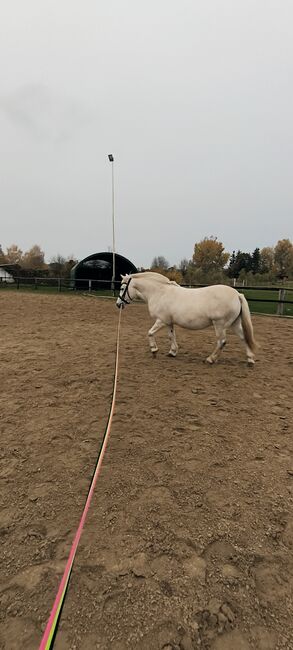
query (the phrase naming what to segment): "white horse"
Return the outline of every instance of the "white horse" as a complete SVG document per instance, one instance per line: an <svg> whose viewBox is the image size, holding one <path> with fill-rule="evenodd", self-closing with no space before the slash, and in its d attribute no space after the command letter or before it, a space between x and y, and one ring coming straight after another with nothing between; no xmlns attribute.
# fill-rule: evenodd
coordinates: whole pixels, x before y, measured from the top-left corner
<svg viewBox="0 0 293 650"><path fill-rule="evenodd" d="M226 342L226 329L230 327L238 335L245 345L248 364L252 366L255 362L254 352L256 347L249 307L245 297L232 287L224 285L217 285L192 289L182 287L161 274L152 272L145 272L122 276L122 281L119 296L116 302L117 307L122 308L133 300L138 298L147 303L150 315L156 319L148 333L151 352L155 355L159 349L154 336L157 331L166 325L171 343L169 355L175 357L178 350L175 334L174 325L196 330L206 328L213 325L216 333L217 343L215 348L206 361L211 364L215 363Z"/></svg>

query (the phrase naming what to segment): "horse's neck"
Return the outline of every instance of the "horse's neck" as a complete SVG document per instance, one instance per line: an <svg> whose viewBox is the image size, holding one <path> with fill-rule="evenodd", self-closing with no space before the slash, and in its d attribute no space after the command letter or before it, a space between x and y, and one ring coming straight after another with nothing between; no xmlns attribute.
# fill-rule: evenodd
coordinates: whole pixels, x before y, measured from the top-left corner
<svg viewBox="0 0 293 650"><path fill-rule="evenodd" d="M151 282L150 280L140 279L136 279L135 282L135 287L139 292L144 300L147 302L151 299L150 298L156 295L160 292L161 292L163 288L166 285L156 282Z"/></svg>

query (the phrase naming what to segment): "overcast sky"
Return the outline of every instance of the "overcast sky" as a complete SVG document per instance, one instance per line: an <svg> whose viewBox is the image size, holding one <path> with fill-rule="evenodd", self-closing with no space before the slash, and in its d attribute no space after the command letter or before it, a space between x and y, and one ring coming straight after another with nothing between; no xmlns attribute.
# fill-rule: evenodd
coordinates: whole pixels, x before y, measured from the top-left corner
<svg viewBox="0 0 293 650"><path fill-rule="evenodd" d="M0 20L0 167L0 242L4 248L15 242L25 251L37 242L45 251L47 260L57 253L82 257L111 247L111 167L106 154L113 153L115 157L116 240L117 250L138 265L148 266L155 255L164 255L172 265L192 256L194 243L206 236L217 235L228 251L274 245L279 238L292 237L293 207L293 100L293 0L80 0L10 0L2 4Z"/></svg>

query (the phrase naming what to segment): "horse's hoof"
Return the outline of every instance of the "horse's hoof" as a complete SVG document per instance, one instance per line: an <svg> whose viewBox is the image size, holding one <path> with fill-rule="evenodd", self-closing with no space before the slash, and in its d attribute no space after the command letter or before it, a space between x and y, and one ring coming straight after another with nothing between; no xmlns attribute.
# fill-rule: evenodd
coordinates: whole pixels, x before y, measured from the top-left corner
<svg viewBox="0 0 293 650"><path fill-rule="evenodd" d="M215 363L213 359L210 357L209 357L205 359L205 363L210 364L208 365L213 365Z"/></svg>
<svg viewBox="0 0 293 650"><path fill-rule="evenodd" d="M156 358L158 350L154 350L154 352L152 349L151 353L152 351L152 357L155 358Z"/></svg>
<svg viewBox="0 0 293 650"><path fill-rule="evenodd" d="M167 356L172 357L170 358L175 358L177 353L173 353L172 351L169 351Z"/></svg>
<svg viewBox="0 0 293 650"><path fill-rule="evenodd" d="M247 364L249 368L253 369L255 365L255 361L254 360L248 359Z"/></svg>

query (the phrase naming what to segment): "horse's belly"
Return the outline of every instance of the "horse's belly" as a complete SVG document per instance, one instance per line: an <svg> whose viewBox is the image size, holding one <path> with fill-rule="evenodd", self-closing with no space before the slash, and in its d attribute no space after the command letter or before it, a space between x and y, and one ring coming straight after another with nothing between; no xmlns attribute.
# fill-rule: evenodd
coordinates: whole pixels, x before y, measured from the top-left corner
<svg viewBox="0 0 293 650"><path fill-rule="evenodd" d="M174 324L187 329L203 329L209 327L212 323L211 319L207 315L203 314L195 314L183 315L174 313L173 320Z"/></svg>

